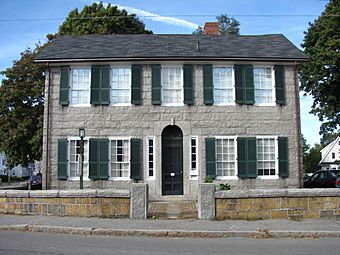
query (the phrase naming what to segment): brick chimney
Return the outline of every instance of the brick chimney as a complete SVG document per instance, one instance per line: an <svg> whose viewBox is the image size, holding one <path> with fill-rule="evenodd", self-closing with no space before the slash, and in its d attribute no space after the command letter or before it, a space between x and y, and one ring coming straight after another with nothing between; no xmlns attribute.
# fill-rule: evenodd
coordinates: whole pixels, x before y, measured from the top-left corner
<svg viewBox="0 0 340 255"><path fill-rule="evenodd" d="M219 32L219 23L217 22L206 22L204 26L204 35L217 35L221 34Z"/></svg>

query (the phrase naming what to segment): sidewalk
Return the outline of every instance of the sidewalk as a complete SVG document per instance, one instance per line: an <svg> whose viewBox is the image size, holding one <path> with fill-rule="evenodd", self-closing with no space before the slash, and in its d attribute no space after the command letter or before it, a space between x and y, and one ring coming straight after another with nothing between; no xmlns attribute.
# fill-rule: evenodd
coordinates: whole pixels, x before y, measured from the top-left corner
<svg viewBox="0 0 340 255"><path fill-rule="evenodd" d="M300 221L282 220L242 221L219 221L197 220L159 220L153 219L143 220L121 219L110 219L88 218L47 216L26 216L8 215L0 214L0 231L26 231L86 235L125 236L171 237L214 238L239 237L254 238L307 238L330 237L340 238L340 221L329 220L325 219L307 219Z"/></svg>

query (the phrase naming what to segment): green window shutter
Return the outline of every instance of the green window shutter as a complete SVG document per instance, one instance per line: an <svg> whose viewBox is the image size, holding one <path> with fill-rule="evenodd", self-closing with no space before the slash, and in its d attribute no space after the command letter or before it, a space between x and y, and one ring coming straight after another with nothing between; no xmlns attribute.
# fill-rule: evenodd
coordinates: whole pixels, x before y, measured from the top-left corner
<svg viewBox="0 0 340 255"><path fill-rule="evenodd" d="M257 165L257 148L256 137L248 137L247 140L247 162L248 178L256 178L258 174Z"/></svg>
<svg viewBox="0 0 340 255"><path fill-rule="evenodd" d="M109 140L107 139L90 139L89 142L89 178L96 180L101 179L99 180L103 180L108 179L108 175L109 153Z"/></svg>
<svg viewBox="0 0 340 255"><path fill-rule="evenodd" d="M59 104L63 106L65 106L69 104L69 68L68 66L64 66L62 67L61 68L60 79L60 83L59 100Z"/></svg>
<svg viewBox="0 0 340 255"><path fill-rule="evenodd" d="M213 69L212 65L203 65L203 79L204 97L204 104L208 105L212 105L214 101L213 100Z"/></svg>
<svg viewBox="0 0 340 255"><path fill-rule="evenodd" d="M108 105L110 102L110 70L109 66L92 66L91 69L91 104L96 105Z"/></svg>
<svg viewBox="0 0 340 255"><path fill-rule="evenodd" d="M101 90L100 97L101 95L100 101L101 105L109 105L110 103L110 67L108 66L102 66L100 70L101 70Z"/></svg>
<svg viewBox="0 0 340 255"><path fill-rule="evenodd" d="M282 105L283 105L286 103L285 98L285 87L284 66L282 65L275 65L274 67L275 77L275 81L276 99L276 103Z"/></svg>
<svg viewBox="0 0 340 255"><path fill-rule="evenodd" d="M132 138L130 142L130 164L131 162L130 169L130 173L131 179L137 180L141 180L141 139Z"/></svg>
<svg viewBox="0 0 340 255"><path fill-rule="evenodd" d="M254 90L254 77L253 66L251 65L245 65L244 68L244 78L245 84L244 82L245 94L245 104L251 105L255 103Z"/></svg>
<svg viewBox="0 0 340 255"><path fill-rule="evenodd" d="M68 176L67 173L68 159L67 161L68 147L68 143L67 139L59 139L58 142L58 179L61 180L67 180Z"/></svg>
<svg viewBox="0 0 340 255"><path fill-rule="evenodd" d="M286 137L279 137L278 140L278 149L279 167L279 176L282 177L287 177L289 176L288 165L288 138Z"/></svg>
<svg viewBox="0 0 340 255"><path fill-rule="evenodd" d="M243 138L239 137L238 139L237 137L237 152L238 170L238 177L241 178L247 178L247 156L246 158L247 152L247 138Z"/></svg>
<svg viewBox="0 0 340 255"><path fill-rule="evenodd" d="M216 165L215 142L215 138L207 138L205 139L206 161L206 176L208 176L215 180L216 177Z"/></svg>
<svg viewBox="0 0 340 255"><path fill-rule="evenodd" d="M161 103L161 65L152 65L152 104L156 105L160 105Z"/></svg>
<svg viewBox="0 0 340 255"><path fill-rule="evenodd" d="M109 140L107 139L99 139L98 143L99 145L99 175L99 179L104 180L108 179L109 175L108 171L109 167Z"/></svg>
<svg viewBox="0 0 340 255"><path fill-rule="evenodd" d="M188 64L184 65L183 66L183 73L184 91L184 103L190 105L194 104L193 103L193 66Z"/></svg>
<svg viewBox="0 0 340 255"><path fill-rule="evenodd" d="M132 65L131 69L132 73L132 77L131 82L132 80L131 89L131 103L136 105L140 105L141 103L141 90L142 70L141 65Z"/></svg>
<svg viewBox="0 0 340 255"><path fill-rule="evenodd" d="M256 178L257 176L257 155L256 138L254 137L242 138L241 137L237 139L237 147L238 169L238 177L241 178Z"/></svg>
<svg viewBox="0 0 340 255"><path fill-rule="evenodd" d="M99 141L96 139L89 139L89 178L92 179L98 179L99 177L99 172L98 155Z"/></svg>
<svg viewBox="0 0 340 255"><path fill-rule="evenodd" d="M235 102L239 104L254 104L255 101L254 96L254 83L253 66L249 65L235 65L234 70L235 68L235 98Z"/></svg>

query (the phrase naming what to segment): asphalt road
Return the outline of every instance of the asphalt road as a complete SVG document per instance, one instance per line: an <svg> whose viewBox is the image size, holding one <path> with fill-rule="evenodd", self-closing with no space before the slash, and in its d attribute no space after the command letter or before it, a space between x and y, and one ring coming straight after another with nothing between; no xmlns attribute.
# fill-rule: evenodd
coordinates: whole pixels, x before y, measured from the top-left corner
<svg viewBox="0 0 340 255"><path fill-rule="evenodd" d="M213 239L176 239L154 238L118 237L103 237L87 236L65 235L58 235L43 233L19 232L0 232L0 255L31 255L35 254L42 255L63 255L69 254L76 255L115 254L166 255L170 254L175 255L179 254L192 255L208 254L263 255L287 254L291 255L295 254L318 255L338 254L340 247L340 239L247 239L243 238Z"/></svg>

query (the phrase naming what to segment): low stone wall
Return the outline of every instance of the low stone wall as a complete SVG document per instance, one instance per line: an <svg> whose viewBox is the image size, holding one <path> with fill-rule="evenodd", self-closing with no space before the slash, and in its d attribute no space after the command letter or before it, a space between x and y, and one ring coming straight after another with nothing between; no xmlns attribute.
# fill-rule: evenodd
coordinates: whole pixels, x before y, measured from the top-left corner
<svg viewBox="0 0 340 255"><path fill-rule="evenodd" d="M228 191L218 191L214 193L215 197L215 205L216 209L215 214L217 220L251 220L274 219L292 219L315 218L319 218L340 219L340 189L290 189L288 190L250 190L244 191L240 190Z"/></svg>
<svg viewBox="0 0 340 255"><path fill-rule="evenodd" d="M44 215L67 216L95 217L112 218L128 218L130 215L130 190L85 190L77 191L73 190L65 191L52 190L38 191L12 191L0 191L0 213L26 215Z"/></svg>

